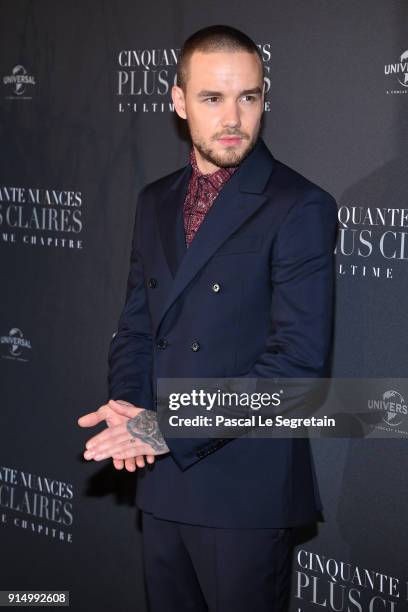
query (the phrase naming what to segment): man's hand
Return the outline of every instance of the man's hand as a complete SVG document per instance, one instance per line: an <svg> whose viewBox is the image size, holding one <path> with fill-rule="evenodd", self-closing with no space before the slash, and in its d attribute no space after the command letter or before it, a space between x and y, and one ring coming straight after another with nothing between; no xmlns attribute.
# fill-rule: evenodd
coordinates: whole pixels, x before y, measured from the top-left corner
<svg viewBox="0 0 408 612"><path fill-rule="evenodd" d="M86 414L79 418L77 422L82 427L91 427L96 425L104 420L109 428L111 428L128 421L130 417L124 415L120 412L118 412L118 405L125 405L134 407L133 405L123 400L111 400L106 404L101 406L97 411ZM119 470L125 466L128 471L133 472L138 468L136 467L143 468L145 465L145 460L142 454L124 459L113 459L114 467ZM147 463L152 464L154 461L154 455L147 455L146 458Z"/></svg>
<svg viewBox="0 0 408 612"><path fill-rule="evenodd" d="M168 448L158 426L156 412L136 407L125 402L121 403L111 400L108 404L113 409L117 416L123 416L125 420L108 428L87 441L84 459L93 459L97 461L110 457L114 459L124 460L142 455L150 456L163 454L169 452ZM94 425L95 413L81 417L81 425L85 426L82 419L87 418L93 421L86 426ZM103 405L100 410L105 409ZM98 422L106 416L101 417Z"/></svg>

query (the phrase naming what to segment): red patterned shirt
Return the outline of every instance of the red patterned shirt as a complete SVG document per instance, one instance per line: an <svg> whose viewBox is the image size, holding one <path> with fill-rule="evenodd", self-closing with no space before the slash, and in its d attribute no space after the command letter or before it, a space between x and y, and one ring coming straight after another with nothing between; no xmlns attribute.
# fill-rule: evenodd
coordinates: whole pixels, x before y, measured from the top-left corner
<svg viewBox="0 0 408 612"><path fill-rule="evenodd" d="M221 189L238 167L222 168L210 174L202 174L197 165L194 149L192 146L190 153L190 163L193 169L184 203L183 212L186 243L188 248L206 215Z"/></svg>

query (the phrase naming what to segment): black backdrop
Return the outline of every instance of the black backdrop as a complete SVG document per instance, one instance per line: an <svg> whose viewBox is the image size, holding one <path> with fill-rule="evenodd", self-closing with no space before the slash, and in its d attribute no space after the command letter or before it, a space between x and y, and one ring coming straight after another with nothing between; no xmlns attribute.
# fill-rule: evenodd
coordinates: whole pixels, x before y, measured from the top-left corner
<svg viewBox="0 0 408 612"><path fill-rule="evenodd" d="M186 164L189 147L171 109L170 89L175 77L177 51L190 33L211 23L227 23L244 30L261 46L269 88L262 135L274 155L330 191L338 199L340 232L337 248L336 324L333 377L406 377L408 338L406 311L408 240L407 140L408 68L403 57L408 48L408 6L405 0L367 0L360 2L274 0L184 2L10 0L0 2L0 262L1 284L0 317L0 519L1 589L69 589L73 610L145 610L138 520L133 501L135 476L115 471L109 463L86 463L80 458L88 432L77 428L77 417L98 407L107 399L107 350L124 299L136 195L142 185ZM300 534L293 570L292 610L407 610L407 447L405 439L313 439L313 450L326 514L315 532Z"/></svg>

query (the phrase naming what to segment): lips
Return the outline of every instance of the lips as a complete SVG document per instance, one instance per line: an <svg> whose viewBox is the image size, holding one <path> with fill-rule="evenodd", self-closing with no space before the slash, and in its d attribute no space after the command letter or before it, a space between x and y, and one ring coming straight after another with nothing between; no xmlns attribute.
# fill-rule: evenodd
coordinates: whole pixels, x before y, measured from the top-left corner
<svg viewBox="0 0 408 612"><path fill-rule="evenodd" d="M233 145L240 144L240 143L242 140L242 138L238 136L234 136L236 137L223 137L219 139L218 139L221 144L228 145Z"/></svg>

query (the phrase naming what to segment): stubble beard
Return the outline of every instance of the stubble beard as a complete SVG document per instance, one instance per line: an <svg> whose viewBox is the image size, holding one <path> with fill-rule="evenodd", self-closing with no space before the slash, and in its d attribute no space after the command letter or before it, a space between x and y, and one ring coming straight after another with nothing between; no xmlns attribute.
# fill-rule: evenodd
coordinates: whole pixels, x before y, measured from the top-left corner
<svg viewBox="0 0 408 612"><path fill-rule="evenodd" d="M220 168L236 167L246 158L255 146L260 130L260 124L250 139L245 135L235 132L227 132L223 135L231 136L235 135L243 137L245 143L247 141L247 145L243 150L237 151L234 147L226 148L223 154L219 154L213 149L193 134L188 122L187 120L191 141L204 159L209 162Z"/></svg>

